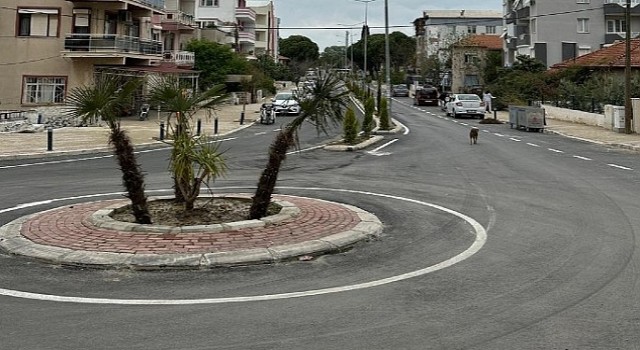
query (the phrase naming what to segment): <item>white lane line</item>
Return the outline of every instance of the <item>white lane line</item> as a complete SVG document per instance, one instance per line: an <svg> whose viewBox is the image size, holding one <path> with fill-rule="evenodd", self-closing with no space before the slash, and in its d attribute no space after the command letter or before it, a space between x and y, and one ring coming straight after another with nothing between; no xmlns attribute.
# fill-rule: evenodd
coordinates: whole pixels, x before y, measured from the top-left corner
<svg viewBox="0 0 640 350"><path fill-rule="evenodd" d="M459 124L466 126L470 125L468 123L460 122Z"/></svg>
<svg viewBox="0 0 640 350"><path fill-rule="evenodd" d="M295 151L291 151L286 153L287 155L291 155L299 153L301 153L318 149L322 148L326 146L326 144L322 144L322 145L315 146L304 149L297 150Z"/></svg>
<svg viewBox="0 0 640 350"><path fill-rule="evenodd" d="M559 150L551 148L548 148L548 150L556 153L564 153L564 151Z"/></svg>
<svg viewBox="0 0 640 350"><path fill-rule="evenodd" d="M494 135L500 137L504 137L505 135L498 133L494 133Z"/></svg>
<svg viewBox="0 0 640 350"><path fill-rule="evenodd" d="M180 305L215 304L279 300L337 293L372 288L425 275L454 265L467 259L477 253L483 247L487 240L487 232L481 224L469 216L442 206L409 198L379 193L342 189L320 188L286 187L277 187L283 189L339 192L360 194L398 200L429 207L457 217L467 223L475 233L474 242L464 251L444 261L424 268L372 281L341 286L302 291L246 296L193 299L122 299L74 297L36 293L0 288L0 295L34 300L86 304L135 305ZM248 187L223 187L217 189L239 189ZM54 201L61 201L66 199L55 199ZM169 190L157 190L161 191L171 191ZM92 197L97 195L88 195Z"/></svg>
<svg viewBox="0 0 640 350"><path fill-rule="evenodd" d="M534 147L541 147L539 145L532 143L527 143L527 145Z"/></svg>
<svg viewBox="0 0 640 350"><path fill-rule="evenodd" d="M265 135L268 133L266 132L258 132L253 134L255 135L253 136Z"/></svg>
<svg viewBox="0 0 640 350"><path fill-rule="evenodd" d="M575 155L572 157L579 159L587 161L591 161L592 160L591 158Z"/></svg>
<svg viewBox="0 0 640 350"><path fill-rule="evenodd" d="M369 152L375 153L384 148L398 141L400 139L394 139L380 146L379 147L372 150Z"/></svg>
<svg viewBox="0 0 640 350"><path fill-rule="evenodd" d="M487 133L491 132L488 130L482 130L483 132Z"/></svg>
<svg viewBox="0 0 640 350"><path fill-rule="evenodd" d="M631 168L615 164L607 164L608 166L624 170L634 170Z"/></svg>
<svg viewBox="0 0 640 350"><path fill-rule="evenodd" d="M509 138L510 140L518 142L521 142L522 140L514 138Z"/></svg>

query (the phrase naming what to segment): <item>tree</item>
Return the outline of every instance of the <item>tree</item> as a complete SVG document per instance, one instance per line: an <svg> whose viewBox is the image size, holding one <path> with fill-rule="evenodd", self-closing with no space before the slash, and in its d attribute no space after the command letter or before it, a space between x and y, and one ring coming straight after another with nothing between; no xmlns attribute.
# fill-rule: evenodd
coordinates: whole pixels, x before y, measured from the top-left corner
<svg viewBox="0 0 640 350"><path fill-rule="evenodd" d="M343 67L345 64L345 47L341 46L329 46L331 47L326 47L320 57L320 62L323 66L332 67Z"/></svg>
<svg viewBox="0 0 640 350"><path fill-rule="evenodd" d="M382 97L380 105L379 114L380 125L380 129L385 130L387 130L391 129L391 125L388 112L388 103L386 97Z"/></svg>
<svg viewBox="0 0 640 350"><path fill-rule="evenodd" d="M199 85L201 89L205 90L210 88L215 85L226 82L226 75L233 74L245 74L248 70L249 65L246 59L232 50L230 46L212 42L204 39L202 40L192 40L187 43L186 50L191 51L195 53L195 70L200 71Z"/></svg>
<svg viewBox="0 0 640 350"><path fill-rule="evenodd" d="M106 122L110 130L109 137L109 143L112 147L122 174L122 182L127 192L126 197L130 199L132 212L138 224L151 224L151 217L148 210L147 199L144 190L144 176L135 156L132 140L120 126L120 119L121 111L130 103L130 99L141 84L140 80L132 80L124 81L116 76L103 74L96 77L93 86L81 86L73 89L67 96L67 102L70 108L68 113L72 116L80 118L85 121L102 119Z"/></svg>
<svg viewBox="0 0 640 350"><path fill-rule="evenodd" d="M370 97L365 100L364 107L364 114L362 126L362 130L366 138L369 138L372 130L374 126L374 122L373 115L375 111L375 102L373 97Z"/></svg>
<svg viewBox="0 0 640 350"><path fill-rule="evenodd" d="M316 61L319 56L319 46L307 37L300 35L293 35L279 41L280 54L291 59L293 61L301 62L306 61Z"/></svg>
<svg viewBox="0 0 640 350"><path fill-rule="evenodd" d="M301 110L299 115L279 132L270 147L267 164L260 177L256 191L253 197L250 212L250 219L258 219L265 216L275 187L282 162L286 159L287 151L296 144L298 131L307 120L314 125L318 133L322 132L327 133L327 127L330 123L337 125L342 121L344 112L348 105L348 90L342 88L343 83L338 77L332 74L322 74L317 81L310 97L299 101Z"/></svg>
<svg viewBox="0 0 640 350"><path fill-rule="evenodd" d="M199 137L193 132L192 121L194 115L200 110L211 110L226 98L223 85L218 85L203 92L188 92L177 79L170 77L153 82L150 99L155 104L161 105L165 111L169 111L171 115L175 116L175 124L168 123L173 130L173 141L169 167L174 181L174 192L176 201L184 203L185 210L193 210L195 202L200 193L201 186L222 175L226 172L225 160L219 151L218 146L205 142L204 138Z"/></svg>
<svg viewBox="0 0 640 350"><path fill-rule="evenodd" d="M343 124L344 142L350 145L355 144L358 134L358 127L359 129L358 121L352 108L348 108L346 112L344 117Z"/></svg>

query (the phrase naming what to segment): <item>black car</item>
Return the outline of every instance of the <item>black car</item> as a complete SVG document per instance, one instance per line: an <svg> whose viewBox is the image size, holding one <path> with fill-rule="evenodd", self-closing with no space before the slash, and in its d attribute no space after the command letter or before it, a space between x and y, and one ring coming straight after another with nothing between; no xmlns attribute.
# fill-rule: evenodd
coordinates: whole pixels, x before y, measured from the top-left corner
<svg viewBox="0 0 640 350"><path fill-rule="evenodd" d="M414 101L414 105L425 105L438 106L439 100L439 95L437 90L435 87L427 86L419 88L415 91Z"/></svg>

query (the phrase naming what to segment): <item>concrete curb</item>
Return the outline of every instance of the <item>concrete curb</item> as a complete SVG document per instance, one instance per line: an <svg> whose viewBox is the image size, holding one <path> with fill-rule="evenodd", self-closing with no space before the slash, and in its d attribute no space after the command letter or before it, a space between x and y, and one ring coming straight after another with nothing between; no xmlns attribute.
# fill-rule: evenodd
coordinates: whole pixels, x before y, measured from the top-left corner
<svg viewBox="0 0 640 350"><path fill-rule="evenodd" d="M354 151L363 149L372 145L384 139L384 136L372 136L367 140L358 144L354 145L327 145L322 148L328 151Z"/></svg>
<svg viewBox="0 0 640 350"><path fill-rule="evenodd" d="M141 270L184 269L194 269L250 265L275 263L294 259L301 256L310 255L315 256L335 252L344 251L358 242L374 238L382 234L383 225L375 215L357 207L335 202L313 199L338 205L348 210L356 213L360 220L356 226L349 230L317 239L304 242L261 248L191 254L139 254L90 251L51 246L35 243L20 234L23 223L41 213L23 216L0 227L0 248L11 254L24 256L49 263L60 265L108 269L115 268L119 269L124 268ZM192 226L193 231L199 228Z"/></svg>

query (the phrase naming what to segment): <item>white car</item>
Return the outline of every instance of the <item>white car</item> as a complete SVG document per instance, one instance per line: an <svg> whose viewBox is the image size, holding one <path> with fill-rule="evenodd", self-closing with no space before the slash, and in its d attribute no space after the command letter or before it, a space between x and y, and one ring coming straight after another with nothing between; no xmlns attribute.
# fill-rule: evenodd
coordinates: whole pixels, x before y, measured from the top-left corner
<svg viewBox="0 0 640 350"><path fill-rule="evenodd" d="M455 118L465 115L472 117L477 117L484 120L485 110L485 104L478 95L472 94L454 94L446 104L446 114Z"/></svg>
<svg viewBox="0 0 640 350"><path fill-rule="evenodd" d="M278 115L300 115L300 107L296 95L292 92L281 92L276 94L272 100L273 107Z"/></svg>

